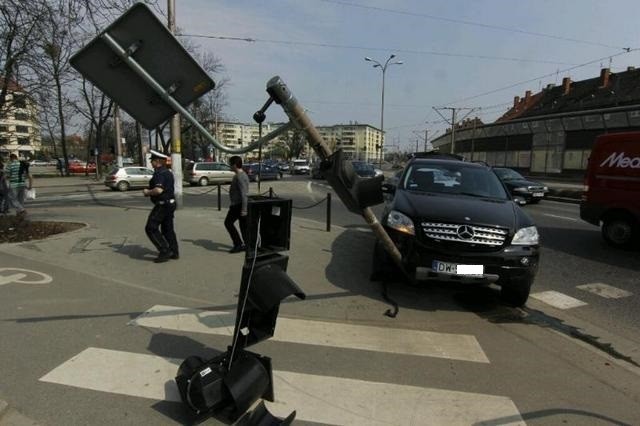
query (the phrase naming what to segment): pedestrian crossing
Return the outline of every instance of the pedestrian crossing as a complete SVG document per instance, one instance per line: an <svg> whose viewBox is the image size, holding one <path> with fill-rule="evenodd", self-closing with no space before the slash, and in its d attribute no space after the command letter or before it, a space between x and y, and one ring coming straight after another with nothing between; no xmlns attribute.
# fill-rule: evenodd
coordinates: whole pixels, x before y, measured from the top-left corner
<svg viewBox="0 0 640 426"><path fill-rule="evenodd" d="M555 308L564 310L576 308L589 305L588 303L580 299L555 291L551 290L531 294L529 297L540 301ZM633 293L615 287L604 283L590 283L576 286L577 289L605 299L621 299L633 296Z"/></svg>
<svg viewBox="0 0 640 426"><path fill-rule="evenodd" d="M473 362L490 363L474 336L401 329L344 324L332 322L312 321L279 317L274 336L269 340L286 342L400 354L452 359ZM167 330L181 331L187 330L199 333L232 336L235 319L235 313L196 310L169 306L158 305L151 308L128 324Z"/></svg>
<svg viewBox="0 0 640 426"><path fill-rule="evenodd" d="M389 383L278 369L273 372L276 402L267 402L268 409L275 415L283 417L296 410L296 419L328 425L370 425L383 424L422 425L460 425L479 424L496 419L508 419L508 425L524 425L518 409L509 397L395 383ZM367 350L386 354L392 357L409 355L418 357L448 359L452 362L472 362L479 366L488 365L490 361L475 337L470 335L456 334L298 319L279 316L272 344L293 343L331 348L336 351L355 350L362 351L361 362L367 363ZM152 400L175 402L180 401L174 378L182 359L90 346L46 373L40 380L47 383ZM231 336L235 319L234 312L201 310L175 306L155 305L127 324L132 327L142 327L153 332L167 330L196 335L193 339L202 340L204 335ZM287 366L286 360L279 357L274 366ZM288 349L287 356L297 356Z"/></svg>

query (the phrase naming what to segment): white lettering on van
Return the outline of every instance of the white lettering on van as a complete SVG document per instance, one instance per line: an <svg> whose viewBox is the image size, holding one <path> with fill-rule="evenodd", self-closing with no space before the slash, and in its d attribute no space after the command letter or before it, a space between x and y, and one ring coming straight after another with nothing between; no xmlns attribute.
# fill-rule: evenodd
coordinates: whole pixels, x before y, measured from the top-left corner
<svg viewBox="0 0 640 426"><path fill-rule="evenodd" d="M629 167L634 168L640 168L640 157L636 157L632 158L630 157L626 157L624 152L618 153L614 152L600 164L600 167L616 167L625 168Z"/></svg>

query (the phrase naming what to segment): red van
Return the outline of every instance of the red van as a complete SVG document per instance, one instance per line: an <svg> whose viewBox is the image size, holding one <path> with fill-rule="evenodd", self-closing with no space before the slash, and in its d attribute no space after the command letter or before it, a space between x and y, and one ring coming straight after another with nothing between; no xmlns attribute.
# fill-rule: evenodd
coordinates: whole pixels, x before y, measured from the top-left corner
<svg viewBox="0 0 640 426"><path fill-rule="evenodd" d="M585 178L585 187L580 207L580 214L582 219L595 225L602 225L602 236L610 244L617 247L627 247L640 240L640 132L629 132L603 135L597 138L590 157Z"/></svg>

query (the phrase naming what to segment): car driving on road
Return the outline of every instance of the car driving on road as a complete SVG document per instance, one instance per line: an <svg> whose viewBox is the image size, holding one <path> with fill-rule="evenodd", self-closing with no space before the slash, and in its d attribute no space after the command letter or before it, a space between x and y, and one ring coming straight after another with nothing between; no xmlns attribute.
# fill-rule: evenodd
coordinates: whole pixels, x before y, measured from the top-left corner
<svg viewBox="0 0 640 426"><path fill-rule="evenodd" d="M539 182L529 180L513 169L508 168L496 167L494 171L513 195L524 199L526 203L534 204L537 203L545 197L549 190L547 186Z"/></svg>
<svg viewBox="0 0 640 426"><path fill-rule="evenodd" d="M441 155L410 160L395 185L383 183L383 190L393 196L385 208L381 222L400 251L405 270L416 281L441 280L482 284L495 283L500 286L503 298L511 305L520 306L527 301L537 270L539 255L539 238L537 229L532 220L514 201L492 169L484 165L463 161L453 157ZM374 251L374 275L378 272L388 273L392 263L379 242Z"/></svg>

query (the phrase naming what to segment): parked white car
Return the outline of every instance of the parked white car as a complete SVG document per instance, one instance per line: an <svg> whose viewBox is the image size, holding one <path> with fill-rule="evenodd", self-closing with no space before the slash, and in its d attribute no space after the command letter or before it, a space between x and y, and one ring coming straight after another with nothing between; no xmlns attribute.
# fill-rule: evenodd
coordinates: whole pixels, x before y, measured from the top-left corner
<svg viewBox="0 0 640 426"><path fill-rule="evenodd" d="M291 164L290 171L291 174L310 174L310 166L308 160L304 159L294 159Z"/></svg>
<svg viewBox="0 0 640 426"><path fill-rule="evenodd" d="M114 167L105 178L105 185L113 190L126 191L133 188L143 188L148 187L151 178L153 174L153 170L145 167L133 166L128 167Z"/></svg>

